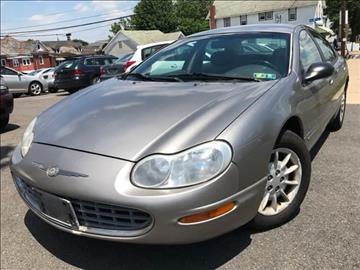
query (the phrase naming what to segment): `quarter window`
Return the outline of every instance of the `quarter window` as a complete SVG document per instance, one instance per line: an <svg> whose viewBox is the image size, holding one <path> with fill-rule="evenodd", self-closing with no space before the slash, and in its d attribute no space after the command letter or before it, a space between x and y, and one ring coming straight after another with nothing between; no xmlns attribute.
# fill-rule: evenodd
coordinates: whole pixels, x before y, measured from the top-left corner
<svg viewBox="0 0 360 270"><path fill-rule="evenodd" d="M322 62L322 59L320 54L316 45L310 36L305 30L301 31L299 38L300 40L300 59L302 67L304 72L306 72L312 64L318 62Z"/></svg>
<svg viewBox="0 0 360 270"><path fill-rule="evenodd" d="M17 72L14 71L6 68L1 68L1 70L0 74L3 75L17 75Z"/></svg>
<svg viewBox="0 0 360 270"><path fill-rule="evenodd" d="M241 15L240 18L240 25L246 25L247 23L247 15Z"/></svg>
<svg viewBox="0 0 360 270"><path fill-rule="evenodd" d="M230 27L231 25L231 21L229 17L228 18L224 18L224 27Z"/></svg>
<svg viewBox="0 0 360 270"><path fill-rule="evenodd" d="M322 52L326 61L328 62L332 62L336 59L336 55L327 41L317 34L314 33L313 36L317 44L319 45L320 49Z"/></svg>
<svg viewBox="0 0 360 270"><path fill-rule="evenodd" d="M288 20L291 21L296 21L297 19L297 9L295 8L290 8L288 11Z"/></svg>

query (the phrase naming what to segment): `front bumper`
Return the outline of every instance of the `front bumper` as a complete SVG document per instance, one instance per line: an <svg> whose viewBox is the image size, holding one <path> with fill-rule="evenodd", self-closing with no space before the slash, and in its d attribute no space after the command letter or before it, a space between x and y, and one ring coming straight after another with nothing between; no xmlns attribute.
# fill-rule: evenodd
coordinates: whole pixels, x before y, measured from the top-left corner
<svg viewBox="0 0 360 270"><path fill-rule="evenodd" d="M168 190L154 190L144 189L133 186L129 180L130 171L133 166L132 162L51 146L33 143L28 154L23 160L17 147L12 158L11 170L15 180L20 177L26 184L51 197L55 197L70 203L64 211L74 211L73 200L81 200L133 209L138 209L151 216L151 221L146 227L139 230L132 230L102 231L89 227L79 226L76 214L72 214L73 220L64 223L32 205L24 196L17 185L22 197L34 213L47 222L59 229L79 235L108 240L139 243L158 244L173 244L197 242L212 238L237 228L251 220L255 215L262 196L266 180L263 179L244 189L240 190L238 168L232 163L225 172L217 178L211 181L191 187ZM214 209L227 202L236 202L236 207L227 214L214 219L196 224L185 225L178 222L181 217ZM56 177L49 177L45 169L56 165L62 170ZM88 177L78 177L84 174Z"/></svg>

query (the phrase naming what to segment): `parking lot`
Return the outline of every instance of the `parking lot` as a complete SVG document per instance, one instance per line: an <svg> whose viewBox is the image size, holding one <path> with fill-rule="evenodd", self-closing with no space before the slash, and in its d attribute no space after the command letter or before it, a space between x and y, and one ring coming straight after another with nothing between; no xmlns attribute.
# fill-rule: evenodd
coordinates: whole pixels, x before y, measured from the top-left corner
<svg viewBox="0 0 360 270"><path fill-rule="evenodd" d="M343 129L336 133L324 133L312 152L313 162L312 181L306 198L297 216L290 222L279 228L259 233L252 232L247 228L241 228L218 238L202 243L179 246L158 246L134 245L102 241L74 236L60 231L46 224L29 211L18 195L12 182L8 166L11 153L20 140L26 126L32 118L48 107L66 97L66 93L62 92L35 97L24 97L15 99L15 107L8 127L1 135L1 269L68 269L72 268L95 269L211 269L215 268L234 269L360 269L360 170L360 102L359 98L360 60L354 60L350 63L351 77L349 91L350 98L346 113Z"/></svg>

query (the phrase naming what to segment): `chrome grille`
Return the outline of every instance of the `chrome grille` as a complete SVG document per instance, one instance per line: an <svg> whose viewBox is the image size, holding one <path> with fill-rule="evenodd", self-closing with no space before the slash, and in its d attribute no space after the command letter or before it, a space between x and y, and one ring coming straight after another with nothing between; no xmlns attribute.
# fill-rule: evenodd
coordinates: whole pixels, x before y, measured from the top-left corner
<svg viewBox="0 0 360 270"><path fill-rule="evenodd" d="M121 207L113 205L99 203L72 199L71 203L75 211L79 224L83 226L95 228L99 228L109 230L140 230L147 227L152 223L152 219L150 215L146 213L139 210Z"/></svg>

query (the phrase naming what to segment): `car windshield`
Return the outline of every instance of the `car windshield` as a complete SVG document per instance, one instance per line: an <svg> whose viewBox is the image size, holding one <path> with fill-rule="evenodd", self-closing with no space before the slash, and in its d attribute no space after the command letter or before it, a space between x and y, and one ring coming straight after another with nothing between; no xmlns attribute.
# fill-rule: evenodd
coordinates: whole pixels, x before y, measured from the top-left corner
<svg viewBox="0 0 360 270"><path fill-rule="evenodd" d="M131 54L124 55L119 57L114 63L116 64L120 64L127 61L128 60L133 56L132 52Z"/></svg>
<svg viewBox="0 0 360 270"><path fill-rule="evenodd" d="M42 71L40 70L37 70L33 71L27 74L33 76L34 76Z"/></svg>
<svg viewBox="0 0 360 270"><path fill-rule="evenodd" d="M207 81L220 80L229 80L234 79L251 81L275 80L287 76L289 67L290 35L285 33L269 33L258 32L254 33L227 34L223 35L194 37L179 41L163 49L145 61L126 77L130 79L155 80L173 79L173 81L196 80L203 80Z"/></svg>

